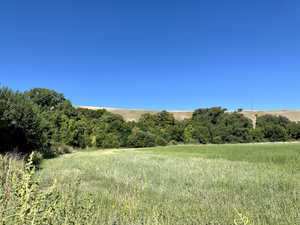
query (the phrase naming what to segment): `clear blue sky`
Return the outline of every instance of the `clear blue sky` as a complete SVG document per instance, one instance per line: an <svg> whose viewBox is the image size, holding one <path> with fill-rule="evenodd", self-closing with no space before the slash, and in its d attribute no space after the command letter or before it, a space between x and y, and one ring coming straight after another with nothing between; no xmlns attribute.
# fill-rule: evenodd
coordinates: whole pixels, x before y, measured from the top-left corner
<svg viewBox="0 0 300 225"><path fill-rule="evenodd" d="M230 109L242 108L247 109L300 109L300 0L253 0L249 1L233 0L125 0L53 0L49 1L33 0L11 0L0 2L0 84L21 91L36 87L51 88L63 93L76 105L87 105L126 108L189 110L201 107L220 106Z"/></svg>

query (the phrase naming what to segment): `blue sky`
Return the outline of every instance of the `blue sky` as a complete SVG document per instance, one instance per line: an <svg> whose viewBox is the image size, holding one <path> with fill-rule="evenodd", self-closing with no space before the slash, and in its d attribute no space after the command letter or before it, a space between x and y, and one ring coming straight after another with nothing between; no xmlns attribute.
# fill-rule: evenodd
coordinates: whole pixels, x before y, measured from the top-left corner
<svg viewBox="0 0 300 225"><path fill-rule="evenodd" d="M53 0L49 1L31 0L22 1L12 0L0 2L0 84L21 91L36 87L51 88L63 93L76 105L84 105L126 108L182 110L190 110L202 107L220 106L230 109L300 109L300 0L211 0L207 1L197 0L153 0L149 1L133 0L113 0L109 1L89 0Z"/></svg>

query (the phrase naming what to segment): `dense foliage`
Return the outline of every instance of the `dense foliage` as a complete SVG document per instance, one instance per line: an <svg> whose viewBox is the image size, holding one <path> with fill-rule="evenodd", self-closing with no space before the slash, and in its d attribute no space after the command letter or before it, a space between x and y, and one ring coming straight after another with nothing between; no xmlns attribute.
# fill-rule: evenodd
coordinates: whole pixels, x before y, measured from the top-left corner
<svg viewBox="0 0 300 225"><path fill-rule="evenodd" d="M12 151L19 152L28 153L35 150L42 151L46 148L47 142L43 130L43 119L39 111L39 107L33 102L25 97L25 95L19 92L14 92L10 89L6 88L1 88L0 91L0 153L4 153L8 151Z"/></svg>
<svg viewBox="0 0 300 225"><path fill-rule="evenodd" d="M33 151L39 151L45 156L56 156L56 148L52 146L64 145L79 148L107 148L164 146L169 144L188 143L200 143L204 144L211 143L244 143L251 142L300 140L300 124L289 121L286 117L267 115L257 117L256 125L254 129L252 121L241 114L241 110L229 113L225 109L217 107L195 110L191 119L177 121L172 114L166 111L162 111L156 114L145 114L136 122L127 122L119 115L113 114L103 109L99 110L92 110L72 107L71 102L62 95L52 90L37 88L22 93L13 91L8 88L0 88L0 149L2 153L12 151L26 153Z"/></svg>

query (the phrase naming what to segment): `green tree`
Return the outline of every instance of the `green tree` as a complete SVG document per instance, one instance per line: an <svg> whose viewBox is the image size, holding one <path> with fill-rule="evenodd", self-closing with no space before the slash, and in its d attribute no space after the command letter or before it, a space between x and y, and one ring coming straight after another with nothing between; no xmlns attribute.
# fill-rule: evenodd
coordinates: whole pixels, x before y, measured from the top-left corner
<svg viewBox="0 0 300 225"><path fill-rule="evenodd" d="M252 129L250 132L250 136L253 142L260 142L264 141L264 136L265 138L263 130L260 128L254 128L256 129Z"/></svg>
<svg viewBox="0 0 300 225"><path fill-rule="evenodd" d="M73 119L69 119L69 120L64 121L60 130L62 141L64 144L69 145L75 147L84 148L87 146L86 143L85 129L86 129L85 125L87 125L82 121L77 121Z"/></svg>
<svg viewBox="0 0 300 225"><path fill-rule="evenodd" d="M101 109L95 110L83 108L76 108L76 110L79 116L81 116L91 119L100 119L103 115L107 113L108 112L104 109Z"/></svg>
<svg viewBox="0 0 300 225"><path fill-rule="evenodd" d="M175 119L172 113L170 113L164 110L160 112L155 115L157 119L156 122L157 120L157 125L161 127L163 127L174 126L175 124Z"/></svg>
<svg viewBox="0 0 300 225"><path fill-rule="evenodd" d="M289 136L295 140L300 140L300 123L293 122L293 123L288 124L287 128Z"/></svg>
<svg viewBox="0 0 300 225"><path fill-rule="evenodd" d="M128 136L128 143L127 143L129 147L151 147L155 146L156 142L155 137L154 135L148 132L145 132L141 130L138 128L133 128L132 132L133 133Z"/></svg>
<svg viewBox="0 0 300 225"><path fill-rule="evenodd" d="M104 138L102 142L102 146L100 147L105 148L119 148L121 146L121 142L119 136L115 134L111 133L107 133L109 134L105 134Z"/></svg>
<svg viewBox="0 0 300 225"><path fill-rule="evenodd" d="M256 127L260 127L263 128L267 125L273 124L274 125L278 125L284 127L285 129L290 122L291 124L291 121L287 118L282 116L270 115L265 115L261 116L258 116L256 122Z"/></svg>
<svg viewBox="0 0 300 225"><path fill-rule="evenodd" d="M216 126L215 135L220 137L222 141L222 143L244 143L252 141L250 133L253 127L252 122L252 121L241 114L236 112L232 112L234 113L229 113L225 114L219 122L220 123Z"/></svg>
<svg viewBox="0 0 300 225"><path fill-rule="evenodd" d="M168 132L170 135L170 139L178 143L183 142L184 142L184 132L185 126L184 128L184 123L180 122L177 121L175 125L171 126L168 128Z"/></svg>
<svg viewBox="0 0 300 225"><path fill-rule="evenodd" d="M29 153L32 151L38 151L43 152L48 146L47 141L45 138L42 127L43 120L40 116L38 107L31 101L26 98L23 94L19 92L15 92L8 88L0 88L0 153L12 151L25 153Z"/></svg>
<svg viewBox="0 0 300 225"><path fill-rule="evenodd" d="M30 90L26 92L25 91L25 96L32 101L38 105L42 108L47 110L56 108L61 105L71 105L70 101L69 101L65 98L63 94L57 93L56 91L48 89L42 88L34 88Z"/></svg>
<svg viewBox="0 0 300 225"><path fill-rule="evenodd" d="M192 116L192 120L207 126L214 125L218 124L223 117L225 113L226 109L224 109L220 107L212 107L214 108L210 108L198 109L194 111Z"/></svg>
<svg viewBox="0 0 300 225"><path fill-rule="evenodd" d="M266 139L272 142L281 141L287 141L289 139L287 131L285 128L279 125L275 124L269 124L271 125L267 125L264 129L264 135Z"/></svg>
<svg viewBox="0 0 300 225"><path fill-rule="evenodd" d="M288 132L288 126L291 122L288 118L281 116L267 115L263 115L265 116L261 116L257 117L256 123L256 127L261 129L264 135L264 139L270 141L274 142L277 141L286 141L289 139Z"/></svg>
<svg viewBox="0 0 300 225"><path fill-rule="evenodd" d="M190 124L184 128L184 142L187 143L198 143L207 144L209 141L210 137L209 130L207 127L199 125L194 124Z"/></svg>

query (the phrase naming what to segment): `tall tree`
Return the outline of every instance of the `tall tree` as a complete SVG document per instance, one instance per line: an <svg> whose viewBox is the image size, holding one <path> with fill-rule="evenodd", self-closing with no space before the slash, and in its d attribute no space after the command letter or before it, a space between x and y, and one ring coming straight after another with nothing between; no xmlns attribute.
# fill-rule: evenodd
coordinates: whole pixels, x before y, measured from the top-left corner
<svg viewBox="0 0 300 225"><path fill-rule="evenodd" d="M42 108L45 109L51 109L56 108L61 105L71 105L70 101L67 100L64 96L64 95L57 92L53 90L42 88L34 88L30 90L26 92L25 91L25 95L31 100Z"/></svg>
<svg viewBox="0 0 300 225"><path fill-rule="evenodd" d="M22 93L18 92L14 92L8 88L0 88L0 152L4 152L13 151L17 152L28 153L35 150L38 151L43 151L47 146L47 141L45 138L42 127L43 120L40 116L38 107L31 101L26 98Z"/></svg>

